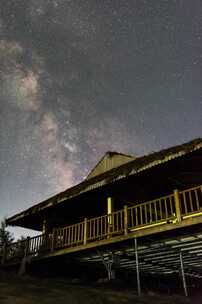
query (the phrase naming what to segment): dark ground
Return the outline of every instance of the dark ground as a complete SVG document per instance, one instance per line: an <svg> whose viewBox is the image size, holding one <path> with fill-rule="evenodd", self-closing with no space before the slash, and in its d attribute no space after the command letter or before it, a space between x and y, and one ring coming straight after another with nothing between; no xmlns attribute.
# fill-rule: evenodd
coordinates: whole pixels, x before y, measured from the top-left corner
<svg viewBox="0 0 202 304"><path fill-rule="evenodd" d="M0 304L65 304L69 303L76 304L105 304L121 303L151 304L177 304L202 303L202 296L200 301L199 295L194 298L187 298L177 295L162 295L149 291L145 293L140 297L138 297L133 289L129 289L123 288L119 285L97 284L85 284L85 285L77 280L72 280L57 278L46 278L27 276L20 277L11 273L0 272Z"/></svg>

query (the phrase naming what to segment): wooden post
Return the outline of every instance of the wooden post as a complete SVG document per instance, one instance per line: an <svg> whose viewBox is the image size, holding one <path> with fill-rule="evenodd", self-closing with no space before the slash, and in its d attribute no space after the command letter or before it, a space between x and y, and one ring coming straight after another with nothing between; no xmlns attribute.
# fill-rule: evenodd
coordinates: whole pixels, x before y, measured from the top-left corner
<svg viewBox="0 0 202 304"><path fill-rule="evenodd" d="M5 242L2 249L3 253L2 251L2 257L1 264L4 265L6 261L7 249L6 243Z"/></svg>
<svg viewBox="0 0 202 304"><path fill-rule="evenodd" d="M124 207L124 234L127 235L128 233L128 209L126 205Z"/></svg>
<svg viewBox="0 0 202 304"><path fill-rule="evenodd" d="M112 197L108 197L107 200L107 213L110 214L113 212L113 201Z"/></svg>
<svg viewBox="0 0 202 304"><path fill-rule="evenodd" d="M184 291L186 298L188 295L186 280L184 271L184 267L182 253L180 250L180 259L181 273L183 284Z"/></svg>
<svg viewBox="0 0 202 304"><path fill-rule="evenodd" d="M112 224L112 217L110 215L111 215L113 211L113 206L114 208L113 203L113 199L110 197L108 197L107 200L107 213L109 216L108 221L109 224Z"/></svg>
<svg viewBox="0 0 202 304"><path fill-rule="evenodd" d="M181 214L180 201L179 191L177 189L175 190L174 191L174 197L175 205L176 213L177 221L180 223L182 220Z"/></svg>
<svg viewBox="0 0 202 304"><path fill-rule="evenodd" d="M113 199L110 197L108 197L107 200L107 207L108 223L108 236L109 238L113 228L113 220L112 218L113 206L114 208L113 203Z"/></svg>
<svg viewBox="0 0 202 304"><path fill-rule="evenodd" d="M42 234L46 234L47 228L47 223L45 219L43 220L42 233Z"/></svg>
<svg viewBox="0 0 202 304"><path fill-rule="evenodd" d="M87 243L87 235L88 231L87 227L88 221L87 223L87 218L85 218L84 221L84 235L83 244L86 245Z"/></svg>
<svg viewBox="0 0 202 304"><path fill-rule="evenodd" d="M137 286L138 296L142 295L141 294L141 288L140 281L139 266L138 251L137 238L134 239L135 245L135 252L136 266L136 270Z"/></svg>

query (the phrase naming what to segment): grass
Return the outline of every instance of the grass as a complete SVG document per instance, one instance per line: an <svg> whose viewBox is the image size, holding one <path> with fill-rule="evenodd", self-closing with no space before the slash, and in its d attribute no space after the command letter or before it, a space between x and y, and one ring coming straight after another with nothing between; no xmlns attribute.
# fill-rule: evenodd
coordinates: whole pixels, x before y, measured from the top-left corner
<svg viewBox="0 0 202 304"><path fill-rule="evenodd" d="M119 290L104 286L97 286L99 287L75 284L71 284L68 280L62 279L54 279L36 278L28 276L19 277L8 273L0 273L0 303L3 304L116 304L114 303L123 304L172 304L190 304L194 302L184 297L175 295L171 296L165 296L154 294L146 294L138 297L133 290Z"/></svg>

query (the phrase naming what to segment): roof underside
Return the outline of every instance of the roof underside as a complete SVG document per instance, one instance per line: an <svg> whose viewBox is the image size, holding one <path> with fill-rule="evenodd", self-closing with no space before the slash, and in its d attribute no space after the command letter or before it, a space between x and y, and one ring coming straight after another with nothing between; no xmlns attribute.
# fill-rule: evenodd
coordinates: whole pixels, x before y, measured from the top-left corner
<svg viewBox="0 0 202 304"><path fill-rule="evenodd" d="M197 228L195 232L192 231L191 236L189 231L181 231L176 235L164 236L158 237L154 236L147 238L138 239L138 254L139 266L141 270L141 273L170 274L179 273L180 265L180 252L182 253L184 269L187 275L198 278L202 278L202 235ZM80 262L97 263L95 264L102 263L104 258L106 262L112 258L111 255L112 251L117 262L116 267L123 270L132 271L136 270L135 249L132 242L126 245L120 244L111 248L103 248L102 251L82 253L79 258Z"/></svg>
<svg viewBox="0 0 202 304"><path fill-rule="evenodd" d="M162 165L167 162L193 152L202 148L202 139L200 138L187 143L157 152L141 157L139 157L111 169L105 172L95 176L89 177L85 180L79 184L68 189L63 192L56 195L30 208L7 219L7 225L16 225L17 222L23 218L37 212L40 212L47 208L51 207L84 193L106 185L135 174L156 166Z"/></svg>

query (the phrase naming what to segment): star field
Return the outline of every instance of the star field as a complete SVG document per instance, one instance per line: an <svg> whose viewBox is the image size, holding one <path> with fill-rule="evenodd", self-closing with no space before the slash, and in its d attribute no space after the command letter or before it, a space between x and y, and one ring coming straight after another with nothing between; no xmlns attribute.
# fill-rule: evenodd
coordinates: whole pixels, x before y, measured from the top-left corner
<svg viewBox="0 0 202 304"><path fill-rule="evenodd" d="M202 98L202 1L162 0L157 1L145 0L124 1L106 0L51 0L1 0L0 7L0 167L0 217L11 215L77 183L82 180L106 151L113 150L134 155L141 155L170 146L182 143L201 136Z"/></svg>

